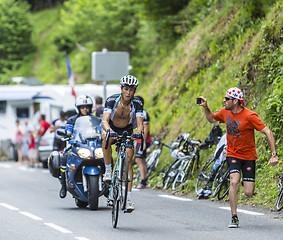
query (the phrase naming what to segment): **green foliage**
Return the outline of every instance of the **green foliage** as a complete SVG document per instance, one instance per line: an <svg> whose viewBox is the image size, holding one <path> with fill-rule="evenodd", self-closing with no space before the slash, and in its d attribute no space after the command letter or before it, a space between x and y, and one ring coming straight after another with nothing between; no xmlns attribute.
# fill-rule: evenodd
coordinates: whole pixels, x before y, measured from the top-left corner
<svg viewBox="0 0 283 240"><path fill-rule="evenodd" d="M0 73L8 73L0 78L0 82L4 84L5 79L9 74L8 72L13 69L13 70L22 64L22 62L27 55L34 51L34 48L31 41L31 37L32 29L31 24L29 20L28 4L20 1L10 0L1 0L0 5Z"/></svg>

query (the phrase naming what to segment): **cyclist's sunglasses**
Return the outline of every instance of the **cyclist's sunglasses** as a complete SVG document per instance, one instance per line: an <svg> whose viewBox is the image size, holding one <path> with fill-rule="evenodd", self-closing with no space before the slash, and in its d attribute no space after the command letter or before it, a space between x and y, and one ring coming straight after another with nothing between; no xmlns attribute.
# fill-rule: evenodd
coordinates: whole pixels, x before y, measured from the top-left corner
<svg viewBox="0 0 283 240"><path fill-rule="evenodd" d="M86 108L87 109L91 106L87 105L83 105L79 107L82 109Z"/></svg>
<svg viewBox="0 0 283 240"><path fill-rule="evenodd" d="M224 97L225 101L234 100L235 98Z"/></svg>
<svg viewBox="0 0 283 240"><path fill-rule="evenodd" d="M122 83L122 87L136 88L136 86L134 85L129 85L124 83L123 85Z"/></svg>

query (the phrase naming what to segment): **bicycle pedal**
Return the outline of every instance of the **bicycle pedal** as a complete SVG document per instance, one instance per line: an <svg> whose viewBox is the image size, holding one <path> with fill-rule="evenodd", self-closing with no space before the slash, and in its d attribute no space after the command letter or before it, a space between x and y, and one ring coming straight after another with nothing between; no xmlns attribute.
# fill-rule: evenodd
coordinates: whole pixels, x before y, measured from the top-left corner
<svg viewBox="0 0 283 240"><path fill-rule="evenodd" d="M122 212L126 213L130 213L134 211L135 210L130 209L126 209Z"/></svg>
<svg viewBox="0 0 283 240"><path fill-rule="evenodd" d="M113 201L112 200L108 200L107 203L107 207L113 207Z"/></svg>

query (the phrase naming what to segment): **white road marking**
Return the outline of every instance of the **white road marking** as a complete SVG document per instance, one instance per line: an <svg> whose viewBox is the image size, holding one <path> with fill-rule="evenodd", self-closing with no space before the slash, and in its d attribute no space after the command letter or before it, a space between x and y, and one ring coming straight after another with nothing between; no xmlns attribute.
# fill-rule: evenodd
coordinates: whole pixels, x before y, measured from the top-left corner
<svg viewBox="0 0 283 240"><path fill-rule="evenodd" d="M43 223L46 225L54 229L63 233L72 233L72 232L64 228L52 223Z"/></svg>
<svg viewBox="0 0 283 240"><path fill-rule="evenodd" d="M26 212L19 212L19 213L24 215L34 220L39 221L39 220L43 220L43 219L30 213Z"/></svg>
<svg viewBox="0 0 283 240"><path fill-rule="evenodd" d="M75 239L82 240L90 240L88 238L80 237L75 237Z"/></svg>
<svg viewBox="0 0 283 240"><path fill-rule="evenodd" d="M5 164L0 164L0 167L5 168L12 168L12 166L8 164L7 164L3 163Z"/></svg>
<svg viewBox="0 0 283 240"><path fill-rule="evenodd" d="M191 199L179 197L168 195L159 195L157 196L162 197L176 200L183 201L194 201Z"/></svg>
<svg viewBox="0 0 283 240"><path fill-rule="evenodd" d="M7 208L11 210L18 211L19 209L11 205L4 203L0 203L0 206L2 206Z"/></svg>
<svg viewBox="0 0 283 240"><path fill-rule="evenodd" d="M260 216L264 215L266 214L250 211L241 209L237 209L237 212L241 212L242 213L251 215ZM230 207L219 207L220 209L229 210L230 212Z"/></svg>

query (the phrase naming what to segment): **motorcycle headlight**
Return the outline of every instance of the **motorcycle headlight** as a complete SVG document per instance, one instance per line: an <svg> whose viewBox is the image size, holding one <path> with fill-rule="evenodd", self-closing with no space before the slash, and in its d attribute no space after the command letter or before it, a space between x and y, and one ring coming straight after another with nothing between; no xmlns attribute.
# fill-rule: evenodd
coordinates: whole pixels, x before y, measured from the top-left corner
<svg viewBox="0 0 283 240"><path fill-rule="evenodd" d="M96 159L103 158L103 153L102 148L98 148L96 149L95 150L95 157Z"/></svg>
<svg viewBox="0 0 283 240"><path fill-rule="evenodd" d="M80 158L86 159L90 159L91 153L89 149L84 148L80 148L78 151L78 154Z"/></svg>

